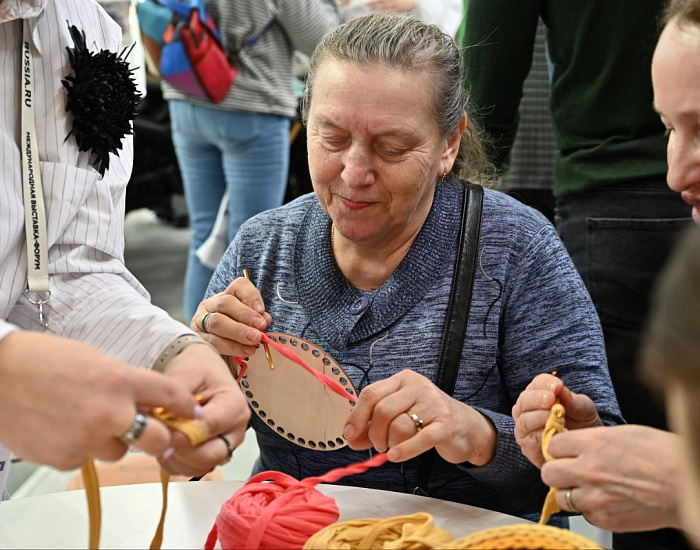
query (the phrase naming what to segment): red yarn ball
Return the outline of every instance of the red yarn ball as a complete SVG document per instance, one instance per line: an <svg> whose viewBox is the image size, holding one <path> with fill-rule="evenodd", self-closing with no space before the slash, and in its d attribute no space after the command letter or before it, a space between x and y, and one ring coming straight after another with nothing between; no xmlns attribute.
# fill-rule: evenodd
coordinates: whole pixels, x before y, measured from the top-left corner
<svg viewBox="0 0 700 550"><path fill-rule="evenodd" d="M339 511L335 500L321 493L311 486L280 472L262 472L252 478L227 501L223 504L204 548L210 550L214 548L217 536L223 549L237 549L241 548L266 550L279 549L299 549L314 534L323 528L336 522L339 517Z"/></svg>

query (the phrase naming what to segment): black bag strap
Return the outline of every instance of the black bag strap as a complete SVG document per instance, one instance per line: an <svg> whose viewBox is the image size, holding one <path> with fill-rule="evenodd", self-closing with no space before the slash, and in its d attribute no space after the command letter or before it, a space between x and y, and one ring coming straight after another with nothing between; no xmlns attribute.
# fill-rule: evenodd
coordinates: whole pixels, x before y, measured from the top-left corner
<svg viewBox="0 0 700 550"><path fill-rule="evenodd" d="M459 236L458 249L450 296L441 343L435 383L441 390L451 396L454 391L463 348L466 328L470 310L477 257L477 249L480 233L483 202L483 187L469 183L465 183L462 213L462 223ZM437 452L434 448L421 455L416 475L414 494L428 496L427 489Z"/></svg>

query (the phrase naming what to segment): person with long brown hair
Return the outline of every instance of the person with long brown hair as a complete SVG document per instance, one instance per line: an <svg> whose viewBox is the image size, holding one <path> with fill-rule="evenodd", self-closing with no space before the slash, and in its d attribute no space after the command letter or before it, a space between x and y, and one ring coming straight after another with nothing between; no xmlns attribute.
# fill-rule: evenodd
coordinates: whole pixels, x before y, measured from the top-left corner
<svg viewBox="0 0 700 550"><path fill-rule="evenodd" d="M700 429L697 422L700 417L700 316L700 228L692 228L680 244L660 280L652 310L652 318L647 331L645 348L642 358L643 375L652 385L664 390L671 427L682 436L681 464L679 470L683 482L679 484L679 518L681 525L695 545L700 545L700 457Z"/></svg>

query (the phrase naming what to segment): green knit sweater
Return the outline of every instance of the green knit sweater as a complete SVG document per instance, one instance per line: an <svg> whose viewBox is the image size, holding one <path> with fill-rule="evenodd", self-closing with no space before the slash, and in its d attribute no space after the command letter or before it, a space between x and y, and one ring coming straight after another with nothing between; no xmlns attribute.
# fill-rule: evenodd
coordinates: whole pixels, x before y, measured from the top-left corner
<svg viewBox="0 0 700 550"><path fill-rule="evenodd" d="M656 113L652 110L653 96L650 73L651 60L658 33L658 18L663 2L655 0L466 0L466 25L463 41L467 71L466 85L471 94L471 103L492 141L489 148L496 166L503 168L517 128L519 102L522 95L522 84L529 71L538 18L542 18L548 29L548 48L554 68L551 91L552 116L558 151L556 156L554 194L560 196L601 186L664 179L667 169L663 128Z"/></svg>

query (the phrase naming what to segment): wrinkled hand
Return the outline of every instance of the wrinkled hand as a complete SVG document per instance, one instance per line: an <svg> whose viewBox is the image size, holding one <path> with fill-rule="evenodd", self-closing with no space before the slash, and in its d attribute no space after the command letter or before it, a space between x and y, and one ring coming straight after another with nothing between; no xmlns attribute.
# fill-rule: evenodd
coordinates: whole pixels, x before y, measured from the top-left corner
<svg viewBox="0 0 700 550"><path fill-rule="evenodd" d="M452 463L470 462L478 466L488 463L495 453L496 439L496 430L491 422L477 411L447 395L425 377L410 370L404 370L388 378L367 386L362 392L344 429L343 435L352 449L359 450L373 447L381 452L388 450L389 461L396 462L408 460L434 447L445 460ZM418 416L425 424L419 432L408 411Z"/></svg>
<svg viewBox="0 0 700 550"><path fill-rule="evenodd" d="M416 6L415 0L368 0L367 5L370 10L380 10L394 13L407 12L412 11Z"/></svg>
<svg viewBox="0 0 700 550"><path fill-rule="evenodd" d="M591 427L601 426L602 422L593 401L586 395L574 393L564 386L562 380L549 374L541 374L534 378L524 391L520 395L512 409L512 415L515 421L514 435L524 455L535 465L541 468L545 461L541 448L542 434L551 409L557 398L565 408L566 412L564 422L567 429L572 430Z"/></svg>
<svg viewBox="0 0 700 550"><path fill-rule="evenodd" d="M682 444L680 436L645 426L626 425L578 430L557 434L552 440L548 450L557 459L547 462L542 468L541 477L547 485L563 489L572 488L571 500L591 524L614 531L642 531L668 527L680 528L678 495ZM559 506L566 510L564 490L560 490L555 497Z"/></svg>
<svg viewBox="0 0 700 550"><path fill-rule="evenodd" d="M204 417L197 420L204 428L209 437L208 441L196 447L192 447L188 439L182 433L177 433L173 436L175 453L168 457L160 460L161 465L168 473L191 476L204 474L228 459L228 452L226 443L216 436L225 435L235 449L242 443L250 416L250 411L247 403L230 371L219 354L204 344L194 344L187 347L170 361L165 370L166 377L189 389L193 395L201 395L204 399Z"/></svg>
<svg viewBox="0 0 700 550"><path fill-rule="evenodd" d="M82 467L89 459L116 460L126 452L127 447L115 438L130 428L138 411L146 413L159 405L183 418L193 418L197 404L193 394L177 382L157 373L133 367L77 341L32 332L13 332L0 341L0 436L0 440L17 455L27 460L66 470ZM150 417L135 446L146 452L158 456L173 446L173 433L155 418Z"/></svg>
<svg viewBox="0 0 700 550"><path fill-rule="evenodd" d="M249 357L254 353L262 338L262 332L271 324L271 317L265 310L261 294L250 281L242 277L236 279L223 291L201 302L191 321L191 329L195 331L203 338L215 346L221 355L239 357ZM202 320L209 313L206 323L207 332L203 331Z"/></svg>

